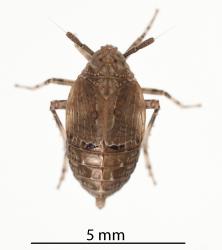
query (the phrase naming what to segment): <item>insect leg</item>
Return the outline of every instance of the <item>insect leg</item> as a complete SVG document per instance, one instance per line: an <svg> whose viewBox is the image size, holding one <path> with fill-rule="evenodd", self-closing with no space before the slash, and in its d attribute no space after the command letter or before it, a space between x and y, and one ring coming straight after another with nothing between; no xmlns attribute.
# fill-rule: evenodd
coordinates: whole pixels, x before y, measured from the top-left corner
<svg viewBox="0 0 222 250"><path fill-rule="evenodd" d="M65 100L54 100L56 101L52 101L50 107L50 111L51 111L53 115L57 125L59 129L64 140L64 144L66 145L66 135L65 130L59 117L56 111L58 109L66 109L66 105L67 101ZM65 151L63 163L62 170L58 185L57 186L58 190L60 188L61 184L65 177L65 175L67 171L68 165L67 160L66 151Z"/></svg>
<svg viewBox="0 0 222 250"><path fill-rule="evenodd" d="M66 105L67 101L65 100L54 100L56 101L51 101L50 107L50 111L51 111L53 115L57 125L64 140L64 143L66 139L66 135L65 130L56 111L56 109L66 109Z"/></svg>
<svg viewBox="0 0 222 250"><path fill-rule="evenodd" d="M201 104L196 104L186 105L182 103L173 97L167 92L163 90L151 88L142 88L142 90L144 94L159 95L164 96L169 99L177 105L182 108L186 108L201 107Z"/></svg>
<svg viewBox="0 0 222 250"><path fill-rule="evenodd" d="M51 78L39 84L33 86L29 86L23 85L15 84L15 87L22 88L30 90L35 90L39 88L43 87L50 84L55 84L69 86L73 86L75 82L74 80L71 80L59 78Z"/></svg>
<svg viewBox="0 0 222 250"><path fill-rule="evenodd" d="M66 172L67 174L68 166L68 159L66 153L64 155L62 170L60 176L59 181L57 185L57 189L58 189L62 186L61 185L65 178Z"/></svg>
<svg viewBox="0 0 222 250"><path fill-rule="evenodd" d="M152 167L149 156L148 151L148 138L153 125L156 118L158 114L160 108L159 101L157 100L145 100L146 108L147 109L154 109L153 113L145 131L145 133L142 145L144 153L146 163L149 173L150 177L152 178L153 184L157 184L156 183L152 170Z"/></svg>
<svg viewBox="0 0 222 250"><path fill-rule="evenodd" d="M152 18L142 34L135 40L127 50L128 51L132 48L138 46L143 40L144 39L148 32L151 28L154 22L159 11L160 10L156 9L154 14Z"/></svg>

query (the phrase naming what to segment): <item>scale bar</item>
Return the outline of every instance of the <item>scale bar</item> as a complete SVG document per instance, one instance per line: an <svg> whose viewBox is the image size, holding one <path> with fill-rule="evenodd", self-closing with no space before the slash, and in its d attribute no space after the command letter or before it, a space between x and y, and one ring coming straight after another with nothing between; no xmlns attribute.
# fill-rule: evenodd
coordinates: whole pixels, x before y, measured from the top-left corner
<svg viewBox="0 0 222 250"><path fill-rule="evenodd" d="M114 244L131 245L177 245L186 244L186 242L31 242L31 244L36 245L91 245L108 244Z"/></svg>

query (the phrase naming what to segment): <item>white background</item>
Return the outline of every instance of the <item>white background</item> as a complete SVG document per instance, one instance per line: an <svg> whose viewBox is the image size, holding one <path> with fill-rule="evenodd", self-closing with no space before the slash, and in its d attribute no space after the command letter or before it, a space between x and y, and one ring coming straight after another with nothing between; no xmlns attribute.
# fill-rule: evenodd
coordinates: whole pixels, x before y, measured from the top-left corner
<svg viewBox="0 0 222 250"><path fill-rule="evenodd" d="M149 249L186 249L193 250L222 249L221 237L222 233L222 118L221 46L222 42L221 29L222 22L220 1L196 0L177 1L119 0L72 0L6 1L0 0L0 107L1 113L0 150L0 249L99 249L105 246L38 246L30 245L30 241L86 241L86 231L91 228L97 231L124 231L126 241L186 241L187 245L169 246L165 245L149 246ZM87 63L60 29L49 21L49 17L67 30L72 31L93 50L97 50L101 45L114 44L123 53L143 30L157 7L160 8L160 13L149 36L157 36L172 26L175 28L158 39L153 45L131 56L128 62L137 79L142 86L161 88L167 91L185 103L201 102L204 106L200 109L182 110L163 97L159 98L161 102L161 110L149 141L151 159L158 184L155 188L149 179L142 154L130 181L119 192L107 199L107 203L104 209L98 210L92 197L82 188L69 171L66 179L60 191L55 189L60 173L63 156L63 143L49 109L50 100L67 98L69 88L55 85L33 92L13 88L14 82L32 85L51 77L61 77L75 79ZM106 246L106 249L134 249L136 246ZM147 249L147 246L138 246L137 249Z"/></svg>

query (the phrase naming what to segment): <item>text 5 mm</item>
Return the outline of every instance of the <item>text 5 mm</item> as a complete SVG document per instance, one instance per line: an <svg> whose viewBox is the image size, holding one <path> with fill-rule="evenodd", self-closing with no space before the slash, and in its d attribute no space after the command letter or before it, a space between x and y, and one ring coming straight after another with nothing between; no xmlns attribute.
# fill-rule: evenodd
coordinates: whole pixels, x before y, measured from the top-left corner
<svg viewBox="0 0 222 250"><path fill-rule="evenodd" d="M95 232L94 229L88 229L87 234L87 241L118 241L123 241L125 240L125 236L124 232Z"/></svg>

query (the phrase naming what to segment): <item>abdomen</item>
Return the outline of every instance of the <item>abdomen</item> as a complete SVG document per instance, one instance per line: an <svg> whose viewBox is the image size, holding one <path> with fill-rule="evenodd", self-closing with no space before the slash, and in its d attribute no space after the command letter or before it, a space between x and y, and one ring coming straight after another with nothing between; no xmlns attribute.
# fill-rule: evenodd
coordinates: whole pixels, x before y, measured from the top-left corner
<svg viewBox="0 0 222 250"><path fill-rule="evenodd" d="M127 182L135 168L138 159L139 153L139 148L129 151L111 153L87 150L81 149L72 145L68 145L68 156L70 165L74 175L85 189L96 198L97 206L101 208L104 205L106 197L112 194L117 191Z"/></svg>

